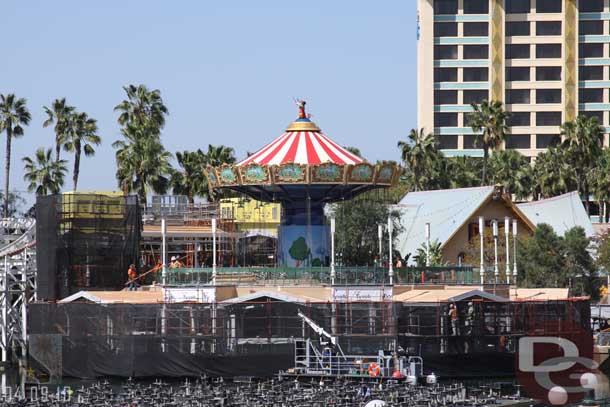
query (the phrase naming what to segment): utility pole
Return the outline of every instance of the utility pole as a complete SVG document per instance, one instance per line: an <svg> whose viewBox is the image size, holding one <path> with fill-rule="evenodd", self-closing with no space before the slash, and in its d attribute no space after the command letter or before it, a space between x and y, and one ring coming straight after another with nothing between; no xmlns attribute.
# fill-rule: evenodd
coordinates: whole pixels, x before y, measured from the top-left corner
<svg viewBox="0 0 610 407"><path fill-rule="evenodd" d="M484 283L485 272L484 265L484 219L481 215L479 218L479 223L480 245L480 284L483 285Z"/></svg>
<svg viewBox="0 0 610 407"><path fill-rule="evenodd" d="M498 221L494 219L493 222L493 227L494 249L494 272L495 282L497 285L498 281L499 274L498 261Z"/></svg>

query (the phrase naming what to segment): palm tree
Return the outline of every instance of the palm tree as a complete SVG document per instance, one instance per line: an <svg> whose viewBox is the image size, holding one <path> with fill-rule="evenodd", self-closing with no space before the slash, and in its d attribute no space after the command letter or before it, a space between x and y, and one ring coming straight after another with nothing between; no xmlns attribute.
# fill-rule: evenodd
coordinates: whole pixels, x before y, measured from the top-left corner
<svg viewBox="0 0 610 407"><path fill-rule="evenodd" d="M17 99L14 94L9 94L5 95L0 95L0 132L6 132L6 148L5 171L5 181L3 209L3 216L7 216L9 212L9 203L8 199L9 195L10 165L11 157L11 146L12 138L23 136L24 132L22 127L29 124L31 117L26 105L26 99L22 98Z"/></svg>
<svg viewBox="0 0 610 407"><path fill-rule="evenodd" d="M506 193L517 195L520 198L524 198L530 195L531 187L526 184L531 181L530 172L531 168L527 158L520 153L514 150L502 150L494 153L490 158L488 162L490 177L494 185L499 184L503 186Z"/></svg>
<svg viewBox="0 0 610 407"><path fill-rule="evenodd" d="M480 176L482 165L482 159L471 157L456 157L448 159L450 165L447 172L450 179L450 188L463 188L477 186L480 182Z"/></svg>
<svg viewBox="0 0 610 407"><path fill-rule="evenodd" d="M176 158L181 170L174 170L171 175L171 186L174 194L183 195L187 196L190 204L194 204L194 196L207 196L208 192L207 180L203 171L205 167L205 154L199 149L191 153L190 151L176 152Z"/></svg>
<svg viewBox="0 0 610 407"><path fill-rule="evenodd" d="M577 184L577 189L581 197L585 200L587 212L589 214L589 186L586 174L594 167L596 162L602 151L602 139L604 132L604 128L600 126L597 117L578 116L574 121L564 123L561 127L562 128L561 135L564 136L563 146L566 150L568 154L568 159L573 166L576 172Z"/></svg>
<svg viewBox="0 0 610 407"><path fill-rule="evenodd" d="M22 159L25 164L24 167L25 174L24 179L29 182L28 189L31 192L35 191L37 195L59 194L64 182L64 177L67 170L65 160L56 161L52 159L52 149L39 148L36 151L34 158L26 157Z"/></svg>
<svg viewBox="0 0 610 407"><path fill-rule="evenodd" d="M235 152L233 148L222 145L208 145L208 149L205 155L205 164L213 167L217 167L226 164L232 164L236 163Z"/></svg>
<svg viewBox="0 0 610 407"><path fill-rule="evenodd" d="M168 109L164 104L159 90L150 90L144 85L129 85L123 87L127 95L127 99L124 100L113 109L120 112L118 123L123 126L127 124L132 124L149 127L154 132L158 134L165 124L165 116L168 115Z"/></svg>
<svg viewBox="0 0 610 407"><path fill-rule="evenodd" d="M545 152L537 155L533 171L533 185L532 190L533 194L536 199L551 197L572 191L576 184L576 176L574 168L568 161L565 149L560 147L551 147Z"/></svg>
<svg viewBox="0 0 610 407"><path fill-rule="evenodd" d="M480 145L483 149L484 154L481 181L481 185L485 185L487 181L487 165L490 149L496 150L500 146L505 139L508 131L506 121L509 116L504 110L502 102L498 101L493 101L489 102L485 100L480 104L472 103L471 105L474 111L467 116L472 130L476 133L475 140L475 145Z"/></svg>
<svg viewBox="0 0 610 407"><path fill-rule="evenodd" d="M72 106L67 105L65 97L61 99L55 99L52 103L50 108L45 106L43 108L48 117L43 123L43 127L47 127L54 123L55 123L54 129L55 135L55 161L59 161L62 146L65 140L66 134L73 111L76 109Z"/></svg>
<svg viewBox="0 0 610 407"><path fill-rule="evenodd" d="M147 193L151 190L159 194L166 194L169 184L168 175L173 172L170 164L171 154L165 150L158 137L152 137L140 126L129 124L121 130L124 140L120 140L113 143L113 148L117 149L115 154L117 166L116 178L119 186L125 194L136 191L141 202L145 205Z"/></svg>
<svg viewBox="0 0 610 407"><path fill-rule="evenodd" d="M412 173L414 186L416 191L423 190L422 178L428 169L432 168L434 162L439 158L439 154L436 148L436 139L432 133L425 135L423 127L419 131L415 129L411 129L406 142L400 140L397 145L401 152L401 157L406 166L408 171Z"/></svg>
<svg viewBox="0 0 610 407"><path fill-rule="evenodd" d="M598 202L600 215L600 222L604 223L608 221L608 204L610 201L610 176L607 175L610 174L610 149L603 149L602 153L593 169L592 168L587 176L591 191L596 201Z"/></svg>
<svg viewBox="0 0 610 407"><path fill-rule="evenodd" d="M101 144L101 138L97 133L98 129L96 120L88 117L87 113L75 113L72 117L68 126L69 131L64 139L63 148L69 152L74 152L73 183L73 188L76 192L78 183L81 155L83 151L87 157L95 154L94 146Z"/></svg>

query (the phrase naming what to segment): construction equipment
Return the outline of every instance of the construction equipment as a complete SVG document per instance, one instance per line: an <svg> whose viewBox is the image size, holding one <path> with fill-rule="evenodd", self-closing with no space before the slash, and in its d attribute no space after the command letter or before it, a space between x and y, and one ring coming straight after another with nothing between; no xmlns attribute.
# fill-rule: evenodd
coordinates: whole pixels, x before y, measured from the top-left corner
<svg viewBox="0 0 610 407"><path fill-rule="evenodd" d="M379 350L377 355L345 355L339 343L338 339L300 311L297 312L304 325L307 324L319 337L319 341L315 341L309 338L295 339L295 366L285 374L298 376L321 377L336 377L340 376L357 377L365 377L379 379L390 379L419 378L423 376L423 359L419 356L408 356L400 354L396 350L387 355L383 350ZM305 338L305 332L303 328L303 335Z"/></svg>

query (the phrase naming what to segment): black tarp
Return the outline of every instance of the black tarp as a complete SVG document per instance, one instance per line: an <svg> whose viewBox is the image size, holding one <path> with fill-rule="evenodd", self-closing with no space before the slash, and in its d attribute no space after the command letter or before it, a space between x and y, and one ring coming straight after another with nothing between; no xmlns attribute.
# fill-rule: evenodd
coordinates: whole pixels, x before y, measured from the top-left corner
<svg viewBox="0 0 610 407"><path fill-rule="evenodd" d="M81 290L114 290L123 288L126 277L126 271L130 263L139 264L139 249L142 224L141 215L137 196L122 196L95 194L68 193L58 195L38 197L36 204L37 236L38 299L53 300L65 297Z"/></svg>
<svg viewBox="0 0 610 407"><path fill-rule="evenodd" d="M585 300L555 301L475 302L477 317L472 331L463 330L461 336L454 336L447 329L446 303L410 304L391 302L320 303L299 304L266 299L258 302L202 304L149 304L35 303L30 306L28 326L31 335L61 337L61 363L63 375L82 378L105 376L137 377L156 376L174 377L206 375L237 376L269 376L293 366L293 338L319 338L296 314L300 310L326 330L338 336L345 354L374 355L380 349L389 350L395 342L409 353L423 356L425 369L447 377L465 376L505 375L512 372L516 344L522 335L557 335L557 321L561 321L563 333L569 326L575 336L570 338L582 349L592 350L589 301ZM33 356L42 354L41 349L30 349ZM466 303L457 303L461 313ZM468 353L464 348L466 341L470 346ZM45 343L39 340L29 346Z"/></svg>

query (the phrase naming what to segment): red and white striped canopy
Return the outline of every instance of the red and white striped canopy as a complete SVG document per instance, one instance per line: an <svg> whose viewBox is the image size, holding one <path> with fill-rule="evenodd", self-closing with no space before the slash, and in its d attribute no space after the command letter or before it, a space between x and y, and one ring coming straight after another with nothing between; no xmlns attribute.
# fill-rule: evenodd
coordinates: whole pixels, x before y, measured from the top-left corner
<svg viewBox="0 0 610 407"><path fill-rule="evenodd" d="M351 153L331 140L319 131L312 131L305 130L301 131L287 131L275 140L255 153L251 155L237 164L239 166L244 166L252 163L256 163L260 165L276 165L288 163L305 164L320 164L326 162L330 162L343 165L346 164L355 164L363 162L361 158Z"/></svg>

